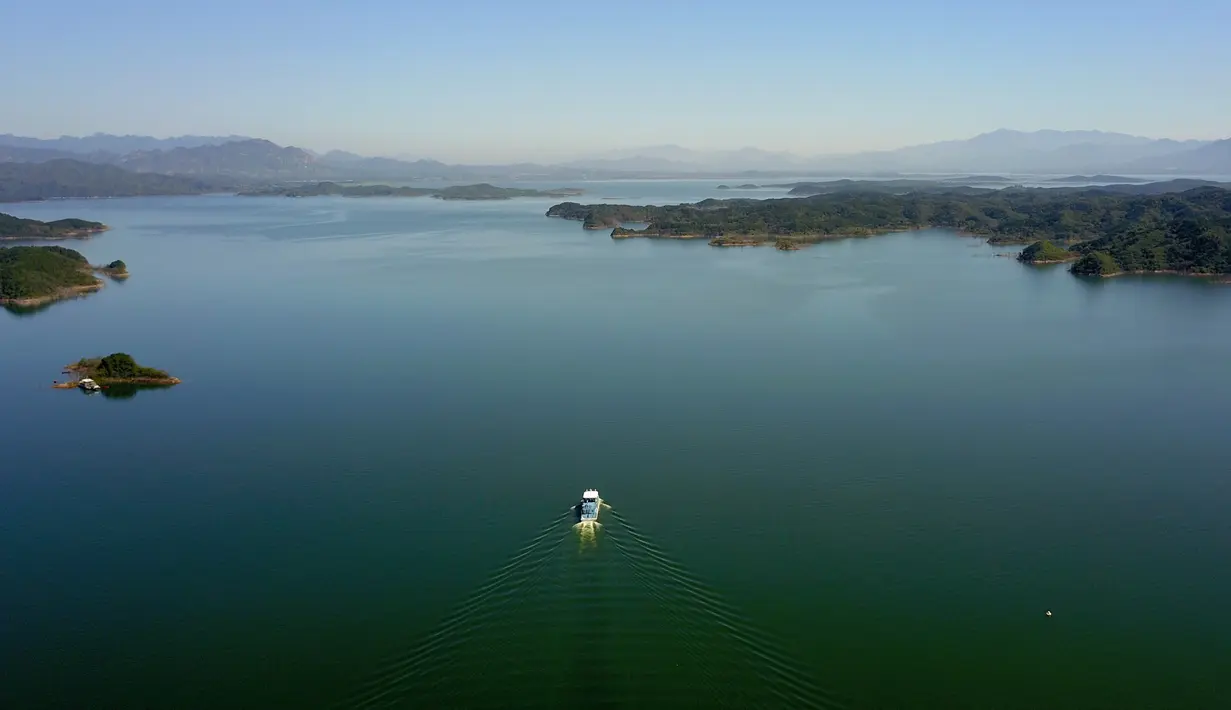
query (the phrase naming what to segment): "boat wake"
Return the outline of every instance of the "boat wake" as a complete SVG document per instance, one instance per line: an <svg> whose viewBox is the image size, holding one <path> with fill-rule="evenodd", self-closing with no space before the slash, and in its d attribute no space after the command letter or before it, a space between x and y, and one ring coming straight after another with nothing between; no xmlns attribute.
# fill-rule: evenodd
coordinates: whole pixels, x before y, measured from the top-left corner
<svg viewBox="0 0 1231 710"><path fill-rule="evenodd" d="M542 528L431 632L411 648L372 671L352 695L334 707L341 709L408 707L638 707L838 708L844 705L799 669L782 649L619 512L602 503L603 525L592 519L564 525L574 508ZM563 542L575 535L580 546L574 550Z"/></svg>

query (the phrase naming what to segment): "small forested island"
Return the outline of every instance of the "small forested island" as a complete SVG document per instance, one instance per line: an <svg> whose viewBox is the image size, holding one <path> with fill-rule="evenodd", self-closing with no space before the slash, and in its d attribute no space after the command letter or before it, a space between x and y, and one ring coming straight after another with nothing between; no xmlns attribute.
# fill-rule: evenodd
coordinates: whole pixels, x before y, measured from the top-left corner
<svg viewBox="0 0 1231 710"><path fill-rule="evenodd" d="M114 279L125 279L130 276L126 264L121 260L115 260L103 266L95 267L96 271L103 273Z"/></svg>
<svg viewBox="0 0 1231 710"><path fill-rule="evenodd" d="M22 246L0 248L0 304L22 307L35 306L65 298L69 298L100 289L104 285L92 272L99 271L115 278L128 278L127 265L118 260L101 267L91 266L85 257L77 251L57 246Z"/></svg>
<svg viewBox="0 0 1231 710"><path fill-rule="evenodd" d="M0 213L0 241L35 240L45 241L50 240L84 239L108 229L107 225L97 222L71 218L44 222L36 220L19 218L8 214Z"/></svg>
<svg viewBox="0 0 1231 710"><path fill-rule="evenodd" d="M611 238L708 239L712 246L780 245L786 249L830 239L941 227L980 237L993 244L1030 244L1022 259L1036 263L1073 260L1072 273L1106 275L1155 272L1194 274L1231 273L1231 191L1217 187L1201 187L1176 193L1120 193L1099 189L1013 188L891 194L872 192L841 192L802 198L707 200L692 204L656 206L562 203L549 208L547 216L580 221L585 229L610 229ZM646 225L636 230L622 226L631 222Z"/></svg>
<svg viewBox="0 0 1231 710"><path fill-rule="evenodd" d="M309 185L281 186L268 187L236 193L241 196L261 197L268 196L301 197L326 196L359 197L421 197L426 196L446 200L503 200L518 197L564 197L582 195L585 191L574 188L562 188L547 190L497 187L486 183L438 188L402 187L383 185L355 185L330 182L322 182Z"/></svg>
<svg viewBox="0 0 1231 710"><path fill-rule="evenodd" d="M75 375L78 379L60 383L54 383L53 387L65 389L78 387L83 379L89 379L104 387L116 384L125 384L151 386L168 386L180 384L181 380L170 375L165 371L140 365L128 353L114 353L104 357L84 358L75 363L64 368L65 372Z"/></svg>

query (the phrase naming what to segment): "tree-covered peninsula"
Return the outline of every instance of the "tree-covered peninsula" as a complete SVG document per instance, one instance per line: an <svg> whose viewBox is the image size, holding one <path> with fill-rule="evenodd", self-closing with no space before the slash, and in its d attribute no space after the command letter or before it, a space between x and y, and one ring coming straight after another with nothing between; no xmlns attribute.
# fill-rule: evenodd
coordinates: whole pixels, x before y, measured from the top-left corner
<svg viewBox="0 0 1231 710"><path fill-rule="evenodd" d="M44 222L37 220L19 218L8 214L0 213L0 241L9 241L28 240L37 241L83 239L108 229L106 225L96 222L72 218Z"/></svg>
<svg viewBox="0 0 1231 710"><path fill-rule="evenodd" d="M548 216L580 221L586 229L609 229L612 238L707 239L713 246L745 246L755 244L794 246L830 239L929 228L945 228L983 237L993 244L1027 244L1051 242L1030 247L1026 260L1039 262L1079 259L1073 266L1073 273L1168 272L1205 274L1231 272L1231 191L1218 187L1202 187L1180 192L1153 194L1153 188L1136 194L1104 189L1010 189L904 193L842 192L805 197L764 200L705 200L692 204L657 206L561 203L548 210ZM645 226L631 229L630 222Z"/></svg>
<svg viewBox="0 0 1231 710"><path fill-rule="evenodd" d="M1044 240L1030 244L1018 254L1017 259L1022 262L1036 264L1051 264L1072 261L1079 256L1049 240Z"/></svg>
<svg viewBox="0 0 1231 710"><path fill-rule="evenodd" d="M1231 274L1231 221L1224 217L1220 220L1208 214L1181 212L1142 215L1140 219L1124 229L1113 231L1099 238L1075 244L1069 249L1080 258L1069 268L1073 274L1093 276L1112 276L1125 273L1169 273L1193 275L1210 275ZM1231 211L1231 193L1221 199L1224 211Z"/></svg>
<svg viewBox="0 0 1231 710"><path fill-rule="evenodd" d="M428 196L445 200L502 200L520 197L566 197L584 194L582 190L573 188L562 188L547 190L499 187L486 183L438 188L356 184L345 184L333 182L322 182L309 185L275 186L237 193L242 196L262 197L267 196L302 197L327 196L358 197L417 197Z"/></svg>
<svg viewBox="0 0 1231 710"><path fill-rule="evenodd" d="M117 278L125 278L128 274L127 267L120 260L103 267L92 267L85 257L77 251L56 246L38 247L23 246L0 248L0 303L13 306L28 307L76 296L102 288L102 281L93 275L93 271L101 271Z"/></svg>

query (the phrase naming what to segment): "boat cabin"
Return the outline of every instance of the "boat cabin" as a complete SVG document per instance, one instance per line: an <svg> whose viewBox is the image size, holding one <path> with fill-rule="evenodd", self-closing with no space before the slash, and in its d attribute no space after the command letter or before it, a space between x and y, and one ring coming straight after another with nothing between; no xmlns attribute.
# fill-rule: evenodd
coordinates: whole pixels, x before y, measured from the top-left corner
<svg viewBox="0 0 1231 710"><path fill-rule="evenodd" d="M594 489L589 489L584 491L580 505L580 521L597 521L600 502L598 491Z"/></svg>

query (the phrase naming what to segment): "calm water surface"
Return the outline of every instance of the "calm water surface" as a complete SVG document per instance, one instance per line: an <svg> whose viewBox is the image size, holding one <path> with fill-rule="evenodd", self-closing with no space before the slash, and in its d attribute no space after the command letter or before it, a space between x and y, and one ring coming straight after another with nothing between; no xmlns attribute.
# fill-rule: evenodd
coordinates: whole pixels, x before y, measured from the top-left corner
<svg viewBox="0 0 1231 710"><path fill-rule="evenodd" d="M678 707L704 704L921 708L1217 708L1231 698L1230 441L1231 290L1184 279L1076 280L1061 269L1029 269L976 241L934 231L831 242L793 253L676 242L619 241L541 215L553 200L460 203L421 199L252 199L215 196L7 204L19 217L100 219L114 229L77 247L95 262L125 259L133 278L32 314L0 313L0 375L6 424L0 431L0 592L3 707L363 707L389 701L405 707ZM181 387L120 399L50 389L64 362L119 350L183 378ZM590 183L588 200L677 202L715 196L711 182ZM596 536L575 532L565 511L585 486L597 486L611 505Z"/></svg>

